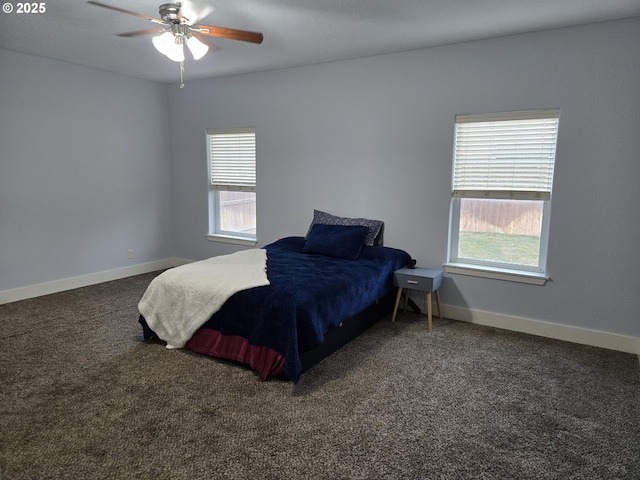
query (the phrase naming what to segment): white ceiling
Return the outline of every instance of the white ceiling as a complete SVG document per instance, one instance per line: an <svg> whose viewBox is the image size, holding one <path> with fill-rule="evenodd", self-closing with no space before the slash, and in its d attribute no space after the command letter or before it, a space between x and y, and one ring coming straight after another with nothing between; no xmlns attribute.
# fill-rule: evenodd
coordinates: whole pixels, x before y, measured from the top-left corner
<svg viewBox="0 0 640 480"><path fill-rule="evenodd" d="M213 39L218 49L197 62L187 56L185 63L185 80L276 69L379 54L636 16L640 16L640 0L190 0L211 3L216 10L198 23L262 32L265 41L260 45L224 39ZM179 81L179 66L154 50L150 35L133 38L117 37L119 33L150 28L155 25L142 19L90 5L81 0L44 0L46 13L16 14L17 0L2 0L3 5L10 4L15 8L13 13L0 13L0 47L156 81L170 83ZM100 0L108 4L158 18L158 5L170 0Z"/></svg>

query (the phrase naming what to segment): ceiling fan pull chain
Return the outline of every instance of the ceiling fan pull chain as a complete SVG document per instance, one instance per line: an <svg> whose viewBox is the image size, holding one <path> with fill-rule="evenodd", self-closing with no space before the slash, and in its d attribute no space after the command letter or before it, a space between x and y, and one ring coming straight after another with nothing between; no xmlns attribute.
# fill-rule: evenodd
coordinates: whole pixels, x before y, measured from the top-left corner
<svg viewBox="0 0 640 480"><path fill-rule="evenodd" d="M180 64L180 87L181 89L184 88L184 80L183 76L184 72L184 61L181 61Z"/></svg>

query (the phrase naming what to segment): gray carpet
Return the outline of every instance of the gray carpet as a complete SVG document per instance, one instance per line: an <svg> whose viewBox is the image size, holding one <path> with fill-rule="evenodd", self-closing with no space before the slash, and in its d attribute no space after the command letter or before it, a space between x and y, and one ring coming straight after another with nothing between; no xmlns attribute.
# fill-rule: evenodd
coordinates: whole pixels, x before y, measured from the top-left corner
<svg viewBox="0 0 640 480"><path fill-rule="evenodd" d="M180 350L170 351L157 344L142 343L136 304L153 275L145 275L0 306L0 480L11 479L489 479L640 479L640 376L637 356L435 318L432 332L427 332L425 317L411 313L401 314L394 325L386 319L306 373L297 386L280 380L262 382L251 370Z"/></svg>

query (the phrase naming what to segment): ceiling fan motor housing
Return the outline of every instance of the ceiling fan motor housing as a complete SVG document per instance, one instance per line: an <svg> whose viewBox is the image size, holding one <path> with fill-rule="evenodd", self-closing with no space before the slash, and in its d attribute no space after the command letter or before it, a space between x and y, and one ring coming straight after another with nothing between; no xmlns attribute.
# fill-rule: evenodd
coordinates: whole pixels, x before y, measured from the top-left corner
<svg viewBox="0 0 640 480"><path fill-rule="evenodd" d="M160 17L166 22L171 23L175 23L180 22L180 17L179 12L182 5L175 3L168 3L160 5L159 10Z"/></svg>

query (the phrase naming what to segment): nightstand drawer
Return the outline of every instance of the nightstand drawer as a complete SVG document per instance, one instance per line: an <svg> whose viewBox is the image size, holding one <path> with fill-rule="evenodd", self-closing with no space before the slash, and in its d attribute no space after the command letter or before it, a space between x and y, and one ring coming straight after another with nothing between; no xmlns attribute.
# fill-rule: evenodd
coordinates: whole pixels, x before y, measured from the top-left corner
<svg viewBox="0 0 640 480"><path fill-rule="evenodd" d="M434 291L440 288L442 282L443 274L442 270L431 270L418 268L412 269L405 269L407 268L394 271L394 285L398 287L424 291Z"/></svg>

